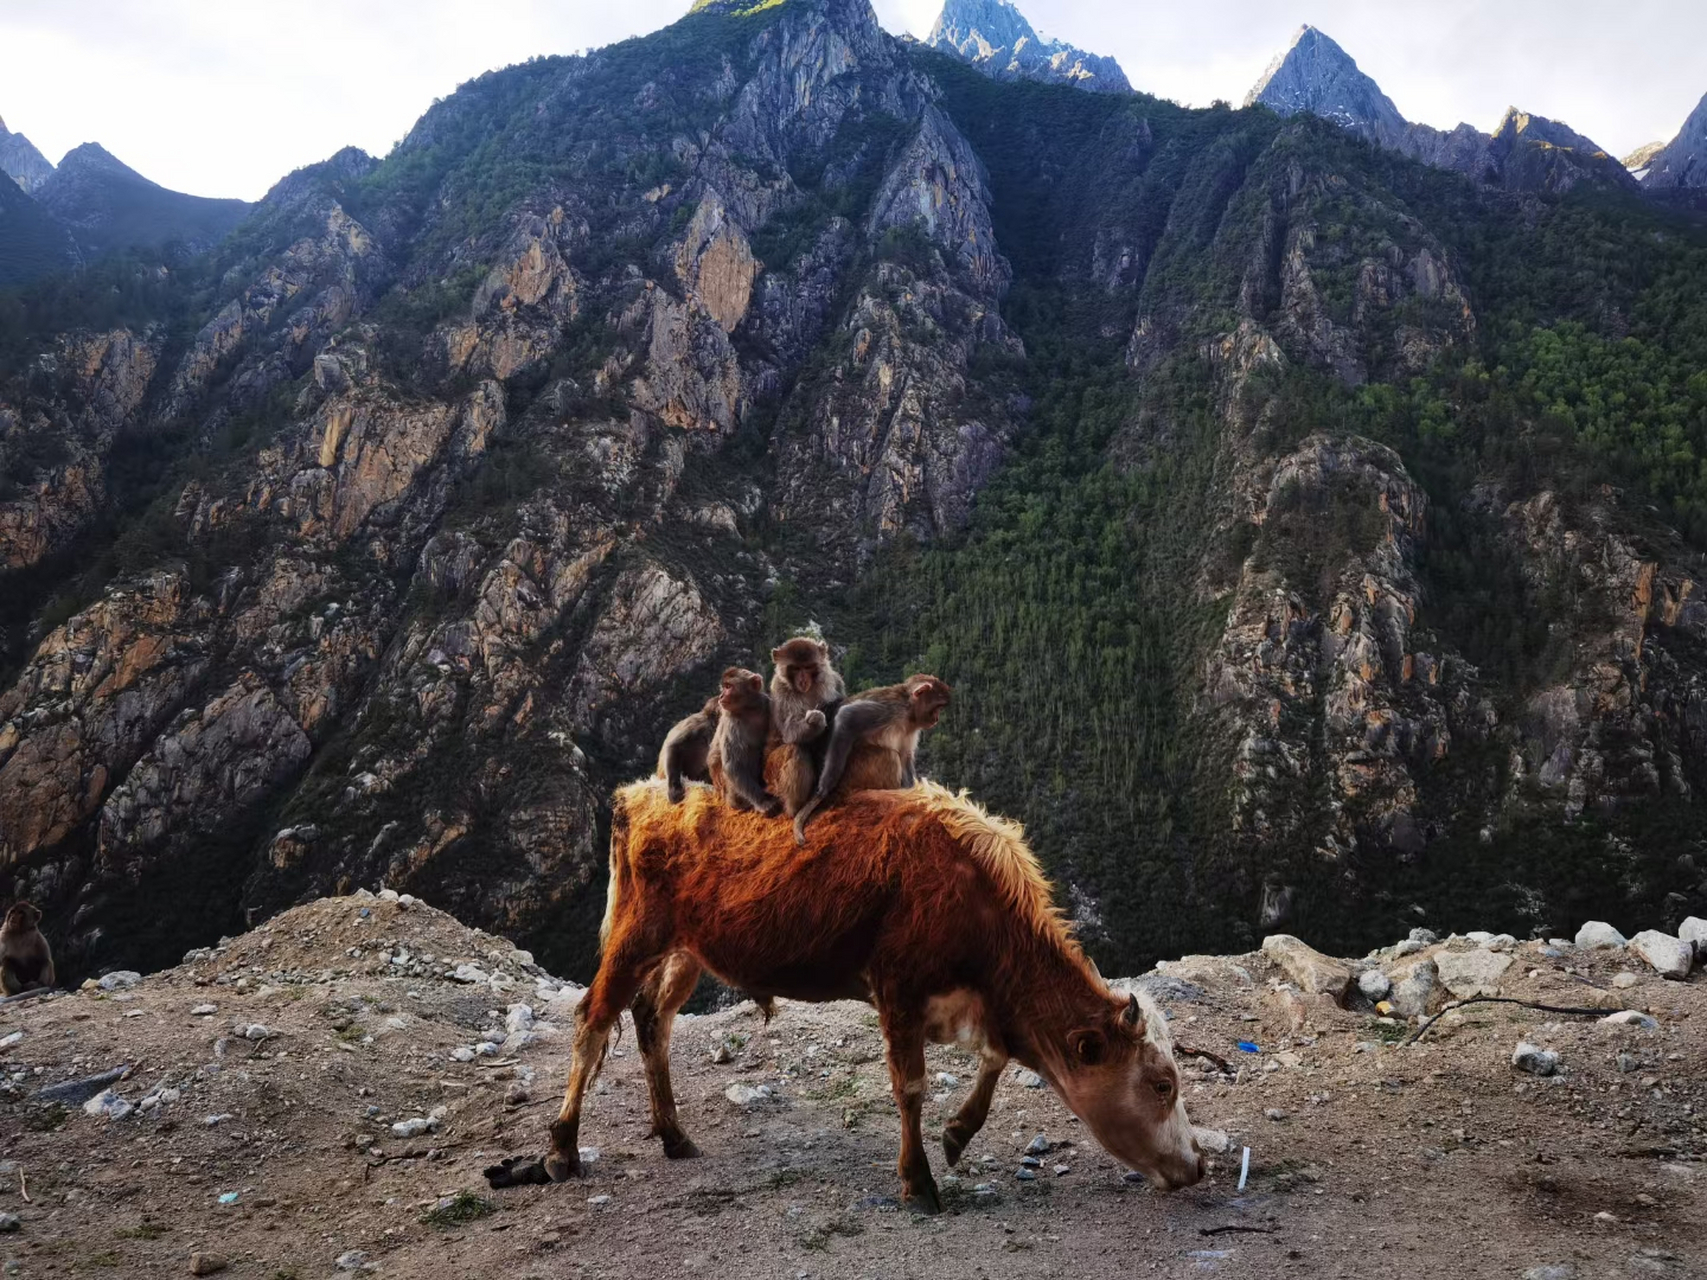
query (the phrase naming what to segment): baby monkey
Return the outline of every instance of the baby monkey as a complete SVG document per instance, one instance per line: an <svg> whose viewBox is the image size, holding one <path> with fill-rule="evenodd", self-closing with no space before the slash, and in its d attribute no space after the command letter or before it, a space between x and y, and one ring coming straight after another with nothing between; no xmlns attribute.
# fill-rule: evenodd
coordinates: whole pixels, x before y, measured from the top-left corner
<svg viewBox="0 0 1707 1280"><path fill-rule="evenodd" d="M782 802L767 791L764 777L767 742L771 727L772 701L764 692L764 679L759 673L732 667L723 674L723 692L718 699L719 714L708 755L708 768L712 783L724 800L737 810L756 810L766 816L775 816L783 810Z"/></svg>
<svg viewBox="0 0 1707 1280"><path fill-rule="evenodd" d="M43 988L55 986L55 973L50 947L38 928L42 913L28 901L19 901L10 908L0 929L0 989L8 997Z"/></svg>
<svg viewBox="0 0 1707 1280"><path fill-rule="evenodd" d="M933 675L913 675L902 684L865 691L848 699L836 713L826 755L811 799L795 814L794 828L797 844L805 845L805 828L812 815L836 790L846 777L851 789L906 789L916 784L915 756L921 732L935 726L951 698L951 688Z"/></svg>

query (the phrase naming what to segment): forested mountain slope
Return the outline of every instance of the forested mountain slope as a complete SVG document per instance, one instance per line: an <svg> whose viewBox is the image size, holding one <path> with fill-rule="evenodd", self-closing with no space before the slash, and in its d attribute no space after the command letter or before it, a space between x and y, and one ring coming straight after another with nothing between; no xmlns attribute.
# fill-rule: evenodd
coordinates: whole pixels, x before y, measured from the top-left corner
<svg viewBox="0 0 1707 1280"><path fill-rule="evenodd" d="M1526 931L1619 909L1632 925L1700 911L1706 613L1698 601L1707 439L1707 235L1623 191L1502 192L1379 150L1321 121L988 79L959 61L886 36L863 0L710 3L655 36L485 75L434 107L383 161L352 150L286 178L203 264L128 258L0 300L0 663L0 888L42 900L77 962L157 963L287 903L382 880L522 939L572 972L590 958L602 896L604 802L732 660L756 667L775 639L817 621L855 683L929 668L957 689L925 767L1028 823L1099 957L1124 969L1160 953L1241 949L1273 924L1345 947L1422 920Z"/></svg>

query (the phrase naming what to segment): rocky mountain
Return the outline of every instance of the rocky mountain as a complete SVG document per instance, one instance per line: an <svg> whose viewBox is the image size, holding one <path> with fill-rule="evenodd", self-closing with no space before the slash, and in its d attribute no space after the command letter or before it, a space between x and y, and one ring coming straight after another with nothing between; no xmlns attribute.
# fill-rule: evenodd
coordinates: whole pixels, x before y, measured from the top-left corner
<svg viewBox="0 0 1707 1280"><path fill-rule="evenodd" d="M33 193L42 206L70 231L87 257L137 246L155 247L177 241L190 253L203 252L224 237L250 210L244 201L192 196L163 188L129 168L96 143L86 143L70 151L55 169L36 186Z"/></svg>
<svg viewBox="0 0 1707 1280"><path fill-rule="evenodd" d="M927 741L927 771L1026 821L1096 955L1121 969L1158 954L1246 947L1276 923L1350 948L1419 920L1532 932L1618 907L1632 926L1704 913L1700 800L1707 781L1707 616L1700 608L1707 408L1701 399L1707 235L1690 217L1614 191L1597 203L1559 200L1557 180L1494 188L1365 145L1306 113L1188 109L1134 94L1037 94L883 33L865 0L722 1L645 38L484 75L432 107L385 159L350 150L286 178L205 258L117 259L0 304L0 888L44 903L67 965L154 964L296 901L384 882L521 937L565 971L585 973L601 908L606 795L651 764L660 737L731 661L751 665L794 628L821 625L856 686L929 668L955 686L956 703Z"/></svg>
<svg viewBox="0 0 1707 1280"><path fill-rule="evenodd" d="M1678 134L1669 143L1654 145L1631 159L1641 163L1626 162L1632 170L1641 169L1640 181L1645 188L1656 190L1707 187L1707 97L1704 97L1685 122Z"/></svg>
<svg viewBox="0 0 1707 1280"><path fill-rule="evenodd" d="M24 135L9 131L4 122L0 119L0 172L11 178L24 193L34 192L52 173L54 167Z"/></svg>
<svg viewBox="0 0 1707 1280"><path fill-rule="evenodd" d="M1337 43L1314 27L1304 26L1248 93L1245 105L1264 104L1284 116L1305 112L1324 118L1368 141L1430 164L1513 190L1545 191L1561 195L1582 181L1629 186L1635 179L1597 144L1559 123L1510 108L1493 135L1485 135L1464 123L1449 132L1405 120L1392 101Z"/></svg>
<svg viewBox="0 0 1707 1280"><path fill-rule="evenodd" d="M930 47L957 55L998 80L1029 79L1103 92L1130 92L1131 86L1115 59L1086 52L1061 41L1042 38L1011 0L947 0L925 41Z"/></svg>
<svg viewBox="0 0 1707 1280"><path fill-rule="evenodd" d="M75 243L69 233L33 199L12 183L0 181L0 287L26 281L51 272L65 270L80 260Z"/></svg>

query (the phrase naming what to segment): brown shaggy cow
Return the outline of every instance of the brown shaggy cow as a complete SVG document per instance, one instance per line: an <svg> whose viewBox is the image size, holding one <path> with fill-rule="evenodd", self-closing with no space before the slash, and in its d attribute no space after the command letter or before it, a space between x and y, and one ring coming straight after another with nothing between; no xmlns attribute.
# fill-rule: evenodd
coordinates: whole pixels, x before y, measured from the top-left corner
<svg viewBox="0 0 1707 1280"><path fill-rule="evenodd" d="M805 849L796 848L789 824L732 809L701 788L673 807L655 779L625 787L616 794L612 823L610 884L599 971L579 1008L568 1085L544 1169L555 1181L580 1173L578 1134L583 1096L603 1062L613 1027L630 1004L649 1085L654 1129L672 1158L699 1154L679 1124L667 1065L671 1023L705 968L759 1000L866 1000L880 1013L892 1086L903 1119L899 1171L907 1199L930 1211L941 1207L920 1129L927 1041L958 1043L981 1053L981 1069L969 1096L942 1136L950 1165L984 1123L1001 1070L1014 1058L1044 1077L1110 1153L1164 1187L1188 1186L1201 1178L1204 1164L1184 1109L1166 1021L1153 1005L1112 994L1071 938L1020 828L935 785L855 794L813 823Z"/></svg>

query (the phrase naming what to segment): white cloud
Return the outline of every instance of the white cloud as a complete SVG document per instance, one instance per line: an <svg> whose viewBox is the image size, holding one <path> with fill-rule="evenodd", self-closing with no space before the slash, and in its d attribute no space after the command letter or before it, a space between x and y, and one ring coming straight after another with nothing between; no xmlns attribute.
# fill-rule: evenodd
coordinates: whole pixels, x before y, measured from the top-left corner
<svg viewBox="0 0 1707 1280"><path fill-rule="evenodd" d="M0 47L7 51L0 114L55 160L77 143L94 140L158 182L202 194L257 197L282 174L352 144L383 154L434 99L484 71L542 54L566 53L658 28L687 8L678 0L292 0L5 0L0 5ZM1462 119L1489 130L1509 103L1565 120L1619 154L1674 132L1707 88L1707 7L1662 0L1432 0L1195 0L1030 0L1021 6L1040 31L1119 58L1136 86L1195 105L1223 96L1236 102L1297 26L1308 20L1338 39L1411 118L1447 127ZM874 0L880 18L892 29L926 33L938 7L934 0Z"/></svg>

